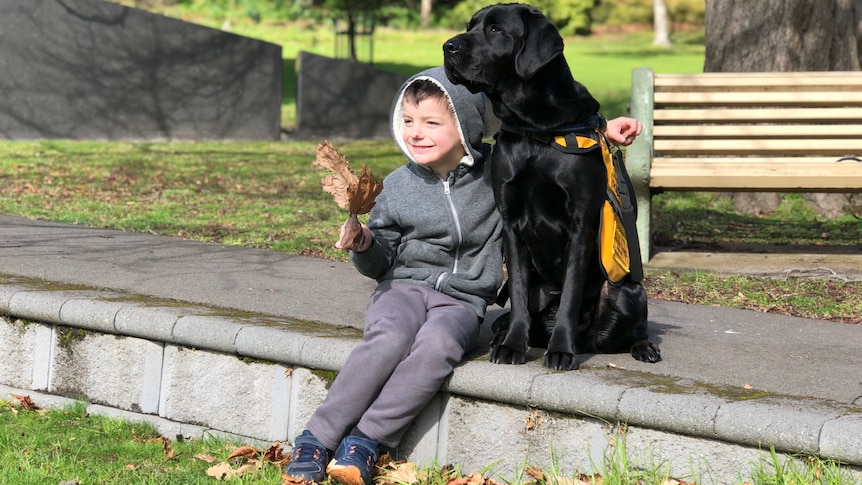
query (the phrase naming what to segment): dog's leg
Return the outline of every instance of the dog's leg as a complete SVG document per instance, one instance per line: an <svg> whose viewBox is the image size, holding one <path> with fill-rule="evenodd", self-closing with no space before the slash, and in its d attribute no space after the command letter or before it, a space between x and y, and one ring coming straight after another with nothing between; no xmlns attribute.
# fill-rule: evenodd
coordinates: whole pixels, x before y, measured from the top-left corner
<svg viewBox="0 0 862 485"><path fill-rule="evenodd" d="M551 334L544 360L545 367L558 370L574 370L579 368L579 362L576 355L577 330L579 326L588 267L588 255L592 244L587 235L593 233L588 229L588 221L582 219L575 222L569 245L571 249L567 255L565 262L564 277L559 307L556 314L556 323ZM586 227L576 227L582 225Z"/></svg>
<svg viewBox="0 0 862 485"><path fill-rule="evenodd" d="M591 330L582 336L584 346L589 352L604 353L615 353L629 351L634 358L641 361L653 363L661 361L661 353L659 347L648 340L647 326L648 310L646 292L640 283L628 282L617 288L605 282L602 288L595 320L590 327Z"/></svg>
<svg viewBox="0 0 862 485"><path fill-rule="evenodd" d="M528 307L528 293L530 272L528 255L519 254L517 237L509 225L504 223L504 230L503 234L506 251L506 263L508 274L509 301L511 309L508 315L508 327L504 337L498 335L494 337L490 355L490 361L495 363L516 364L523 364L526 360L527 343L529 338L530 318Z"/></svg>

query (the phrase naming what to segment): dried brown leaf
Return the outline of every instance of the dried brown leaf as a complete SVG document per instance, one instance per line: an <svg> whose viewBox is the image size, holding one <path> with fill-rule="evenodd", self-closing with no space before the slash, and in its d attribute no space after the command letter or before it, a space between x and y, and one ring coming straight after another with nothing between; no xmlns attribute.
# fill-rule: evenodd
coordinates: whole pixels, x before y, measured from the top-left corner
<svg viewBox="0 0 862 485"><path fill-rule="evenodd" d="M250 446L242 446L237 448L232 452L228 458L228 462L236 458L241 458L250 459L256 457L259 453L256 449Z"/></svg>
<svg viewBox="0 0 862 485"><path fill-rule="evenodd" d="M38 410L40 408L34 404L29 395L23 396L15 394L10 394L19 401L24 409L28 411Z"/></svg>
<svg viewBox="0 0 862 485"><path fill-rule="evenodd" d="M532 466L525 468L525 473L537 481L541 481L545 480L544 473L542 469Z"/></svg>
<svg viewBox="0 0 862 485"><path fill-rule="evenodd" d="M375 481L377 485L394 485L415 484L422 481L422 475L413 462L397 462L391 461L383 467L378 460L378 471Z"/></svg>
<svg viewBox="0 0 862 485"><path fill-rule="evenodd" d="M349 210L350 214L364 214L369 212L374 205L374 200L382 189L382 181L375 179L372 170L363 165L359 176L350 168L348 160L339 152L332 145L329 141L323 141L318 147L315 163L329 170L330 174L324 177L321 181L324 191L332 194L335 201L338 206Z"/></svg>
<svg viewBox="0 0 862 485"><path fill-rule="evenodd" d="M383 187L382 181L375 179L372 170L363 164L360 173L357 191L352 196L350 200L350 214L365 214L370 212L374 205L376 197L382 191Z"/></svg>
<svg viewBox="0 0 862 485"><path fill-rule="evenodd" d="M263 459L270 462L281 465L287 463L290 459L290 455L285 455L283 451L282 444L280 441L276 441L265 451L263 453Z"/></svg>
<svg viewBox="0 0 862 485"><path fill-rule="evenodd" d="M162 437L163 447L164 452L165 456L169 459L171 459L175 458L175 453L171 446L170 442L171 441L166 438Z"/></svg>
<svg viewBox="0 0 862 485"><path fill-rule="evenodd" d="M217 461L218 460L214 457L210 455L204 454L197 454L193 456L195 457L193 458L203 461L207 463L213 463Z"/></svg>
<svg viewBox="0 0 862 485"><path fill-rule="evenodd" d="M218 480L227 480L243 476L246 472L254 471L259 469L259 463L255 460L252 461L237 468L233 468L228 462L222 462L207 469L206 474Z"/></svg>
<svg viewBox="0 0 862 485"><path fill-rule="evenodd" d="M323 190L333 195L335 201L338 206L344 208L349 208L350 203L352 196L356 193L359 183L359 178L349 167L348 160L337 150L332 145L329 141L325 141L319 144L317 151L317 156L315 163L329 170L332 173L322 179Z"/></svg>
<svg viewBox="0 0 862 485"><path fill-rule="evenodd" d="M599 485L603 485L603 477L598 474L589 475L585 474L579 474L577 478L580 482L586 485L590 484Z"/></svg>
<svg viewBox="0 0 862 485"><path fill-rule="evenodd" d="M478 472L473 472L470 476L466 477L457 477L453 478L446 482L446 485L484 485L485 481L484 477Z"/></svg>

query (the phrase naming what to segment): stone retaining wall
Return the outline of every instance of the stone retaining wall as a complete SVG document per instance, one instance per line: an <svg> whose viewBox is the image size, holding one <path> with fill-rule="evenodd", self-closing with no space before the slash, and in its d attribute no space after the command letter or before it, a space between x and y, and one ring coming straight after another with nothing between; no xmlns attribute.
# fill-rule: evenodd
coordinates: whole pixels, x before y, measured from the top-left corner
<svg viewBox="0 0 862 485"><path fill-rule="evenodd" d="M329 380L341 366L360 335L355 329L153 299L102 290L27 287L19 284L0 284L0 390L30 395L39 406L61 405L73 399L91 402L91 411L151 421L162 429L196 435L214 433L236 436L247 442L291 441L325 396ZM554 459L565 473L590 472L624 443L626 459L652 469L658 467L677 478L696 476L698 483L727 483L748 477L754 462L768 458L768 441L787 451L812 451L850 463L862 464L862 448L857 446L862 417L837 405L774 396L761 402L757 399L736 402L706 392L695 383L673 382L592 369L569 373L550 372L538 366L500 366L489 363L484 354L462 365L410 429L396 455L424 465L453 463L466 472L480 471L492 464L500 477L512 479L524 464L549 467Z"/></svg>

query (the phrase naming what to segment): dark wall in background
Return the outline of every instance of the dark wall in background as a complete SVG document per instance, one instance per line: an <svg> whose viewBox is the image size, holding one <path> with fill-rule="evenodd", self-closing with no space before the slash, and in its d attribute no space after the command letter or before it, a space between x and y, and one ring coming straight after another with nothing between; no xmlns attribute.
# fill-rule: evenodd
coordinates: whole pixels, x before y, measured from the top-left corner
<svg viewBox="0 0 862 485"><path fill-rule="evenodd" d="M278 139L280 132L282 58L280 46L98 0L0 0L0 139L36 139L45 138L96 139Z"/></svg>
<svg viewBox="0 0 862 485"><path fill-rule="evenodd" d="M331 137L356 138L391 137L390 122L390 111L397 92L409 76L381 70L368 65L341 59L334 59L300 51L297 62L298 77L297 108L297 137L306 139Z"/></svg>

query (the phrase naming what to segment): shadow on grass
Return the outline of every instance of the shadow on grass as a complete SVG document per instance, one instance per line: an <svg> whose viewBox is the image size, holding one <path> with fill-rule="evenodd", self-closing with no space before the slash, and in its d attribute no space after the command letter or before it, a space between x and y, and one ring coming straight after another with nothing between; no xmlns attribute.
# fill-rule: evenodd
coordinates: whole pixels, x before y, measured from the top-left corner
<svg viewBox="0 0 862 485"><path fill-rule="evenodd" d="M862 224L858 219L848 216L832 219L801 219L789 220L775 216L765 217L741 214L719 209L699 208L671 209L661 208L654 210L652 219L653 245L668 250L691 250L731 252L773 252L800 253L811 252L845 254L862 254Z"/></svg>

